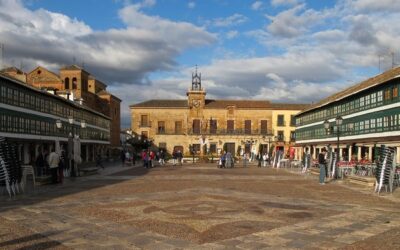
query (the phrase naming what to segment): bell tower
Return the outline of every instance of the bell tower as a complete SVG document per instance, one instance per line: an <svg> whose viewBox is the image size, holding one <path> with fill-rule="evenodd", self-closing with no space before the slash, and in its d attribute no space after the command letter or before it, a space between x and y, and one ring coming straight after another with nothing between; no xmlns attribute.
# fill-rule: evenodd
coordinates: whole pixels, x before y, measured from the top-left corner
<svg viewBox="0 0 400 250"><path fill-rule="evenodd" d="M190 109L198 111L196 113L200 113L198 112L203 109L205 105L205 99L206 93L204 89L202 88L201 83L201 73L197 73L197 64L196 66L196 70L192 75L192 85L190 89L189 89L187 93L188 99L188 105Z"/></svg>

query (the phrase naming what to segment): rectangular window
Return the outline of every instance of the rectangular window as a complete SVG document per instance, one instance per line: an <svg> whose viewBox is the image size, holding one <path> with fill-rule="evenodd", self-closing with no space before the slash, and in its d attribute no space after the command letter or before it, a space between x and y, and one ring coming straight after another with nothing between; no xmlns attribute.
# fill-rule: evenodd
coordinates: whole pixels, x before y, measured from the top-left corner
<svg viewBox="0 0 400 250"><path fill-rule="evenodd" d="M261 134L268 134L268 121L266 120L261 120L260 129Z"/></svg>
<svg viewBox="0 0 400 250"><path fill-rule="evenodd" d="M366 120L364 125L365 129L365 130L369 130L370 126L370 121L368 120Z"/></svg>
<svg viewBox="0 0 400 250"><path fill-rule="evenodd" d="M175 134L182 134L182 121L175 121Z"/></svg>
<svg viewBox="0 0 400 250"><path fill-rule="evenodd" d="M215 120L211 119L210 122L210 134L216 134L217 132L217 120Z"/></svg>
<svg viewBox="0 0 400 250"><path fill-rule="evenodd" d="M377 118L376 123L376 127L378 128L382 127L382 118Z"/></svg>
<svg viewBox="0 0 400 250"><path fill-rule="evenodd" d="M388 127L389 125L389 117L385 116L384 119L383 127L384 125L384 127Z"/></svg>
<svg viewBox="0 0 400 250"><path fill-rule="evenodd" d="M285 126L284 117L284 115L278 115L277 118L277 126Z"/></svg>
<svg viewBox="0 0 400 250"><path fill-rule="evenodd" d="M142 131L141 134L142 138L144 139L148 138L148 132L146 131Z"/></svg>
<svg viewBox="0 0 400 250"><path fill-rule="evenodd" d="M209 150L211 154L216 154L217 152L217 147L216 143L210 143L210 147Z"/></svg>
<svg viewBox="0 0 400 250"><path fill-rule="evenodd" d="M364 102L365 98L363 97L362 96L359 100L359 104L361 108L363 108L365 103Z"/></svg>
<svg viewBox="0 0 400 250"><path fill-rule="evenodd" d="M376 103L376 93L372 93L371 96L370 100L371 99L370 101L371 103L372 104Z"/></svg>
<svg viewBox="0 0 400 250"><path fill-rule="evenodd" d="M193 128L193 133L196 134L200 134L200 120L198 119L194 119L193 121L192 130Z"/></svg>
<svg viewBox="0 0 400 250"><path fill-rule="evenodd" d="M227 120L227 133L234 133L234 120Z"/></svg>
<svg viewBox="0 0 400 250"><path fill-rule="evenodd" d="M290 134L290 139L291 141L295 141L296 136L295 135L295 131L291 131Z"/></svg>
<svg viewBox="0 0 400 250"><path fill-rule="evenodd" d="M245 131L245 134L251 134L251 120L245 120L245 129L244 127Z"/></svg>
<svg viewBox="0 0 400 250"><path fill-rule="evenodd" d="M377 94L377 102L381 102L383 99L383 91L378 91Z"/></svg>
<svg viewBox="0 0 400 250"><path fill-rule="evenodd" d="M362 131L364 130L364 121L361 121L359 124L359 130Z"/></svg>
<svg viewBox="0 0 400 250"><path fill-rule="evenodd" d="M294 128L295 124L295 115L291 115L290 120L290 126L293 126ZM321 114L321 112L318 112L318 116L320 116L317 118L320 118Z"/></svg>
<svg viewBox="0 0 400 250"><path fill-rule="evenodd" d="M149 125L148 115L141 115L141 119L140 124L141 127L148 127Z"/></svg>
<svg viewBox="0 0 400 250"><path fill-rule="evenodd" d="M375 119L370 119L370 127L371 129L375 128Z"/></svg>
<svg viewBox="0 0 400 250"><path fill-rule="evenodd" d="M167 143L163 142L160 142L159 145L159 149L163 149L165 151L167 147Z"/></svg>
<svg viewBox="0 0 400 250"><path fill-rule="evenodd" d="M365 98L365 105L370 105L370 95L367 95Z"/></svg>
<svg viewBox="0 0 400 250"><path fill-rule="evenodd" d="M165 121L158 121L158 134L164 134L165 132Z"/></svg>
<svg viewBox="0 0 400 250"><path fill-rule="evenodd" d="M398 97L398 86L394 86L392 90L392 97L394 98Z"/></svg>
<svg viewBox="0 0 400 250"><path fill-rule="evenodd" d="M277 132L277 140L280 141L284 141L284 131L280 131L282 130L278 131Z"/></svg>
<svg viewBox="0 0 400 250"><path fill-rule="evenodd" d="M391 99L391 89L389 88L385 90L384 95L384 100L387 101Z"/></svg>

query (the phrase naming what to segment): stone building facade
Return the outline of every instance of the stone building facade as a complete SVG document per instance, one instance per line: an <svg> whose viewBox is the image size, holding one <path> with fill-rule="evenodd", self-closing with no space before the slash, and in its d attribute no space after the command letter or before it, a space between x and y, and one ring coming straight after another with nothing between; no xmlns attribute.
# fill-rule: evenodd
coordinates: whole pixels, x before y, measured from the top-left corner
<svg viewBox="0 0 400 250"><path fill-rule="evenodd" d="M52 72L45 68L40 66L26 74L26 83L34 87L41 89L46 89L51 92L54 91L57 95L62 96L70 100L79 102L83 105L88 107L105 115L110 118L111 122L110 127L110 147L120 147L120 104L121 100L107 91L107 85L96 78L84 69L76 65L71 65L61 68L59 74Z"/></svg>
<svg viewBox="0 0 400 250"><path fill-rule="evenodd" d="M274 103L264 100L218 100L206 99L206 91L201 85L201 74L195 73L192 77L192 85L187 92L187 99L179 100L151 100L131 105L131 129L135 134L152 142L154 146L165 149L170 153L176 150L182 150L185 156L189 156L193 152L197 155L204 155L217 154L222 151L229 151L234 155L238 155L241 151L249 153L262 151L272 153L271 149L279 148L288 152L294 143L294 122L289 122L292 116L308 106L304 104L292 104ZM279 115L281 120L277 120Z"/></svg>

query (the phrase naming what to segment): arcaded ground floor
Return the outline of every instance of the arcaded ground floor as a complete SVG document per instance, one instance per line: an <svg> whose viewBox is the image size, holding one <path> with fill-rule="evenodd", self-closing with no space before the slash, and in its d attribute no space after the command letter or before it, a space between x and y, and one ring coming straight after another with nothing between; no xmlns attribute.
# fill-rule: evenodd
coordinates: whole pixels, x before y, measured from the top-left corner
<svg viewBox="0 0 400 250"><path fill-rule="evenodd" d="M372 193L372 189L339 182L318 185L317 176L305 175L285 169L258 168L254 165L247 168L217 169L215 164L186 165L177 167L167 166L146 170L142 168L122 167L117 164L107 168L99 174L67 181L64 185L38 187L35 192L13 200L0 196L0 249L281 249L400 249L400 189L393 194L380 197Z"/></svg>

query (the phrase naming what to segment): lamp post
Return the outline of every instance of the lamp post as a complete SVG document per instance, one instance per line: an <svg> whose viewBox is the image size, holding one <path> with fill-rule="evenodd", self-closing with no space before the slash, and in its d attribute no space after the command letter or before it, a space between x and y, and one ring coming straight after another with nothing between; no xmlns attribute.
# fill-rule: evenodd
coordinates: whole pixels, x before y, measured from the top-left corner
<svg viewBox="0 0 400 250"><path fill-rule="evenodd" d="M336 161L336 165L335 167L334 165L335 169L338 164L340 157L339 153L340 151L340 126L341 126L343 122L343 118L341 116L337 116L335 120L336 128L337 144ZM325 120L324 123L324 127L327 133L331 132L331 134L334 134L333 128L331 131L329 120ZM335 170L332 177L335 178L336 176L336 172Z"/></svg>

